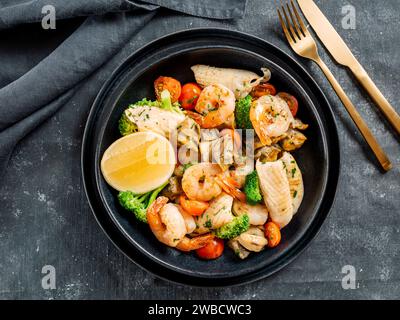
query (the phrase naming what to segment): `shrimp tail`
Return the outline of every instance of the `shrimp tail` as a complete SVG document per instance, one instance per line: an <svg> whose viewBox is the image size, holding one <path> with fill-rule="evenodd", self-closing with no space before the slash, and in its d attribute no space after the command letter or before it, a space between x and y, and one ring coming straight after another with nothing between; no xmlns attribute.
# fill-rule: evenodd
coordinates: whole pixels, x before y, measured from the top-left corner
<svg viewBox="0 0 400 320"><path fill-rule="evenodd" d="M161 196L160 195L148 208L146 214L147 220L150 227L154 234L157 234L153 231L156 231L164 229L165 227L162 222L159 213L161 209L164 205L168 203L169 199L167 197Z"/></svg>
<svg viewBox="0 0 400 320"><path fill-rule="evenodd" d="M185 237L180 241L176 247L178 249L181 251L187 252L199 249L205 246L211 241L214 239L214 235L210 233L204 235L198 236L193 238Z"/></svg>
<svg viewBox="0 0 400 320"><path fill-rule="evenodd" d="M202 127L204 121L204 117L200 114L199 113L188 110L186 112L187 116L188 116L192 119L199 125Z"/></svg>
<svg viewBox="0 0 400 320"><path fill-rule="evenodd" d="M215 179L218 184L224 191L225 192L241 202L246 202L246 195L241 190L237 188L238 185L236 181L229 177L223 177L219 176Z"/></svg>

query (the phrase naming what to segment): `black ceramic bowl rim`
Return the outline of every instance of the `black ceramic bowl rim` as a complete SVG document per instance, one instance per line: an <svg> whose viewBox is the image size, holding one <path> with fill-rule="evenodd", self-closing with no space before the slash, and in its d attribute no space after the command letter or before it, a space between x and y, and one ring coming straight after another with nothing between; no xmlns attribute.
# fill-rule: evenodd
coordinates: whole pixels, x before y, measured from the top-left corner
<svg viewBox="0 0 400 320"><path fill-rule="evenodd" d="M335 199L340 170L340 150L336 124L330 104L318 85L303 67L279 48L260 38L245 33L218 28L198 28L170 34L155 40L130 55L113 73L110 78L103 86L99 92L91 108L84 132L82 145L81 164L84 188L89 204L97 222L115 246L125 254L130 260L151 273L157 276L177 283L198 286L231 286L251 282L268 276L283 268L297 257L311 242L318 233L333 204ZM176 268L171 268L151 255L134 246L114 219L104 212L107 204L99 202L99 193L96 185L91 184L93 177L91 170L85 164L90 154L87 154L88 144L90 144L90 127L95 117L97 109L108 90L123 71L131 59L150 48L167 39L178 39L187 35L207 34L213 35L233 37L250 41L254 41L269 47L279 53L281 59L295 69L297 73L307 78L307 82L324 105L324 116L327 120L324 127L325 131L329 133L329 149L335 151L335 161L329 161L329 170L324 192L319 204L318 213L306 231L307 235L302 237L288 252L282 259L264 269L252 272L247 275L234 278L224 277L220 279L214 277L206 278L182 273ZM328 142L324 141L324 145L326 148Z"/></svg>

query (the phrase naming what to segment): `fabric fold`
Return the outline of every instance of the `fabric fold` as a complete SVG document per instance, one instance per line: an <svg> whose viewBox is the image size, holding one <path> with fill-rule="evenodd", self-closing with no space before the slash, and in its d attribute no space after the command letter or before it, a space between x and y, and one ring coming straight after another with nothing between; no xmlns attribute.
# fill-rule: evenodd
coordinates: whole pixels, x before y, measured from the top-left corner
<svg viewBox="0 0 400 320"><path fill-rule="evenodd" d="M0 90L0 131L28 116L64 92L89 75L117 52L120 47L132 37L134 32L138 32L155 14L145 12L140 14L123 13L89 17L79 28L54 51L31 70L21 77Z"/></svg>
<svg viewBox="0 0 400 320"><path fill-rule="evenodd" d="M8 1L0 2L0 30L14 27L20 24L39 23L45 14L44 7L50 5L54 7L56 20L87 16L83 23L51 53L27 72L14 81L0 89L0 177L3 174L13 149L20 140L68 101L69 94L76 85L91 75L100 67L118 53L120 49L136 36L140 38L140 31L157 13L161 7L194 16L218 19L231 19L241 17L244 13L246 0L204 0L200 2L193 0L74 0L67 1L61 0L30 0Z"/></svg>
<svg viewBox="0 0 400 320"><path fill-rule="evenodd" d="M57 20L82 16L101 15L114 12L124 12L140 10L152 11L161 7L190 15L207 18L220 19L232 19L242 17L245 11L246 0L204 0L200 1L188 0L109 0L105 1L101 0L70 0L67 2L64 0L39 0L33 1L29 0L25 0L15 4L0 3L0 30L18 25L17 24L39 22L46 15L46 9L42 13L42 9L49 5L54 7Z"/></svg>

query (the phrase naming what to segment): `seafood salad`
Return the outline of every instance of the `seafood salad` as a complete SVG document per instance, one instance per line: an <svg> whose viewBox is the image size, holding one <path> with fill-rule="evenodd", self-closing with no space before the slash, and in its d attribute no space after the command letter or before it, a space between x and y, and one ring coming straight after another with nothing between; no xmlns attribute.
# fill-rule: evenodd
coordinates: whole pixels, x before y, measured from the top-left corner
<svg viewBox="0 0 400 320"><path fill-rule="evenodd" d="M304 192L302 173L292 152L302 147L307 139L304 133L308 126L297 117L299 106L297 99L289 93L279 91L271 82L271 71L262 68L260 74L251 71L202 65L191 66L193 82L183 84L177 79L167 76L161 76L154 80L154 98L146 97L128 106L121 115L118 128L122 137L113 143L105 152L101 161L101 169L106 182L119 192L116 199L127 214L144 228L149 228L156 239L165 245L184 252L194 251L199 258L207 260L216 259L223 254L225 247L242 260L252 254L278 246L281 240L281 230L287 226L300 208Z"/></svg>

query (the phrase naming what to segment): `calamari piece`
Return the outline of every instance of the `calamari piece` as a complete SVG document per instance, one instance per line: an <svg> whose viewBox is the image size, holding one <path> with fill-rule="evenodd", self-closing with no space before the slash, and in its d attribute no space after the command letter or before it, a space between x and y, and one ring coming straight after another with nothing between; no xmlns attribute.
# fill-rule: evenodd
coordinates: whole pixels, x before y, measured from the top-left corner
<svg viewBox="0 0 400 320"><path fill-rule="evenodd" d="M274 162L268 162L262 163L259 159L256 164L256 169L259 179L260 188L262 193L265 204L268 209L271 220L278 224L280 228L285 227L291 220L293 216L293 212L292 197L290 191L289 183L285 167L283 162L279 160Z"/></svg>
<svg viewBox="0 0 400 320"><path fill-rule="evenodd" d="M288 105L285 100L277 96L265 95L254 101L250 110L250 119L257 134L262 144L269 146L279 140L288 130L290 125L294 119Z"/></svg>
<svg viewBox="0 0 400 320"><path fill-rule="evenodd" d="M279 142L282 148L286 151L293 151L297 149L301 148L307 139L307 138L304 134L297 130L291 129L289 129L286 134L286 137L284 138Z"/></svg>
<svg viewBox="0 0 400 320"><path fill-rule="evenodd" d="M185 115L174 112L169 111L155 107L143 106L139 106L134 108L129 108L125 110L125 114L129 120L136 124L138 131L151 131L162 135L168 138L171 132L175 132L177 128L185 119Z"/></svg>
<svg viewBox="0 0 400 320"><path fill-rule="evenodd" d="M221 68L204 65L196 65L191 67L195 77L196 81L200 86L205 87L212 84L222 84L234 92L236 99L244 98L246 96L252 91L253 87L257 86L261 81L268 81L271 76L271 72L267 69L262 69L264 74L261 76L253 72L239 69Z"/></svg>
<svg viewBox="0 0 400 320"><path fill-rule="evenodd" d="M301 204L304 194L304 188L302 174L293 156L289 152L284 152L284 153L280 160L284 163L284 165L286 172L289 184L290 191L292 199L293 215L296 214Z"/></svg>
<svg viewBox="0 0 400 320"><path fill-rule="evenodd" d="M231 211L233 202L233 197L225 193L222 193L214 199L210 201L210 206L202 215L197 218L197 228L195 232L200 234L208 232L211 229L216 229L232 221L234 217Z"/></svg>

